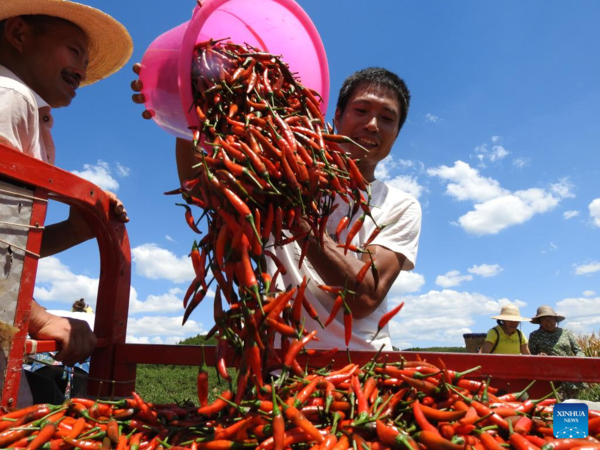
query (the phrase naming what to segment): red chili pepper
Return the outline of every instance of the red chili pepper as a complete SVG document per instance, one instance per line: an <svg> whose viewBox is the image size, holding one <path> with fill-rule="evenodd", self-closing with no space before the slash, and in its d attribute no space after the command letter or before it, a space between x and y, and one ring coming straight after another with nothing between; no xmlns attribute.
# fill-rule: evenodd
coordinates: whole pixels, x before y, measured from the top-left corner
<svg viewBox="0 0 600 450"><path fill-rule="evenodd" d="M274 233L275 243L276 245L280 245L282 235L283 215L282 207L278 206L275 209L275 217L274 226L275 230Z"/></svg>
<svg viewBox="0 0 600 450"><path fill-rule="evenodd" d="M304 293L308 283L308 279L305 275L301 284L298 289L298 293L294 299L292 310L292 323L297 326L300 324L301 318L302 309L302 305L304 298Z"/></svg>
<svg viewBox="0 0 600 450"><path fill-rule="evenodd" d="M222 410L228 405L227 401L231 401L233 397L233 393L231 391L227 390L220 394L220 395L212 404L205 406L201 406L197 411L198 414L210 416L217 413Z"/></svg>
<svg viewBox="0 0 600 450"><path fill-rule="evenodd" d="M277 268L283 275L287 275L287 270L285 266L279 259L275 254L268 250L264 250L264 254L270 258L275 264Z"/></svg>
<svg viewBox="0 0 600 450"><path fill-rule="evenodd" d="M197 394L200 406L206 406L208 403L209 381L208 366L207 368L204 347L202 345L202 363L198 370L197 381Z"/></svg>
<svg viewBox="0 0 600 450"><path fill-rule="evenodd" d="M285 415L293 424L302 429L309 434L311 438L317 441L317 443L321 443L325 440L323 436L319 431L296 407L290 406L284 404L283 406Z"/></svg>
<svg viewBox="0 0 600 450"><path fill-rule="evenodd" d="M195 232L201 235L201 231L197 228L194 218L192 214L191 209L188 205L184 204L176 203L176 205L184 207L186 211L185 214L185 218L187 223L191 229Z"/></svg>
<svg viewBox="0 0 600 450"><path fill-rule="evenodd" d="M539 448L529 441L523 436L517 433L511 433L509 440L516 450L539 450ZM568 447L571 448L573 447Z"/></svg>
<svg viewBox="0 0 600 450"><path fill-rule="evenodd" d="M27 450L36 450L41 447L49 441L54 434L56 430L56 424L52 422L48 422L39 432L33 440L29 444L27 447Z"/></svg>
<svg viewBox="0 0 600 450"><path fill-rule="evenodd" d="M366 262L360 270L356 276L356 283L357 285L363 282L365 275L374 263L374 259L371 260Z"/></svg>
<svg viewBox="0 0 600 450"><path fill-rule="evenodd" d="M461 445L455 444L443 438L439 433L435 433L430 431L422 431L416 434L416 440L424 445L427 449L436 450L463 450L465 446Z"/></svg>
<svg viewBox="0 0 600 450"><path fill-rule="evenodd" d="M231 377L227 370L226 361L227 353L229 346L227 339L223 335L219 340L216 351L217 365L217 370L219 375L225 380L230 381Z"/></svg>
<svg viewBox="0 0 600 450"><path fill-rule="evenodd" d="M363 214L364 215L360 216L352 226L346 238L345 248L344 250L344 254L347 254L348 248L352 241L352 240L362 227L363 224L366 216Z"/></svg>
<svg viewBox="0 0 600 450"><path fill-rule="evenodd" d="M342 294L338 294L334 302L329 316L325 322L324 326L327 327L334 319L337 315L344 301Z"/></svg>
<svg viewBox="0 0 600 450"><path fill-rule="evenodd" d="M183 325L186 323L190 315L201 302L205 297L207 293L207 289L202 288L197 291L192 300L187 307L184 313L182 324Z"/></svg>
<svg viewBox="0 0 600 450"><path fill-rule="evenodd" d="M401 310L404 305L404 302L401 302L401 303L383 315L380 319L378 323L378 327L377 331L371 340L374 340L375 338L379 333L396 314Z"/></svg>
<svg viewBox="0 0 600 450"><path fill-rule="evenodd" d="M440 434L437 428L428 422L422 409L421 410L421 405L419 401L415 400L412 404L412 408L415 420L418 426L424 431L429 431L433 433Z"/></svg>
<svg viewBox="0 0 600 450"><path fill-rule="evenodd" d="M344 323L344 328L345 344L348 348L352 335L352 314L350 308L344 300L344 317L343 315Z"/></svg>
<svg viewBox="0 0 600 450"><path fill-rule="evenodd" d="M311 340L316 336L317 332L318 331L314 330L300 340L296 339L293 340L288 351L284 356L284 366L291 367L292 363L295 359L300 350Z"/></svg>
<svg viewBox="0 0 600 450"><path fill-rule="evenodd" d="M341 234L344 229L348 226L349 222L349 218L345 215L340 221L337 226L335 234L336 242L340 242L341 240Z"/></svg>

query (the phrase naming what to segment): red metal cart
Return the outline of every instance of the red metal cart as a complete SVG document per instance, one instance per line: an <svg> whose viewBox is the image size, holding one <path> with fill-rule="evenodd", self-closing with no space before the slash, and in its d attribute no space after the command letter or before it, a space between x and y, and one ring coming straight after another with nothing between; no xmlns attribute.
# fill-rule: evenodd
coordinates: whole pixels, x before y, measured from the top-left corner
<svg viewBox="0 0 600 450"><path fill-rule="evenodd" d="M129 242L125 226L112 217L107 196L97 186L70 173L0 145L0 179L29 187L33 194L33 208L14 323L20 330L12 342L2 395L2 406L16 405L22 363L24 354L56 350L54 341L28 341L26 332L34 286L42 230L46 212L46 199L53 199L80 209L94 230L97 237L101 262L101 269L94 330L100 343L92 356L88 392L92 397L115 395L128 397L135 388L136 365L144 364L199 365L202 360L202 348L195 346L135 344L125 344L129 300L131 263ZM435 353L391 352L386 356L390 362L404 358L414 360L420 357L434 363L442 360L447 367L460 371L481 365L469 378L486 378L490 376L495 387L513 391L521 389L533 379L540 381L529 391L534 396L548 393L550 381L571 381L600 382L600 358L578 358L530 356L488 355L457 353ZM354 363L365 363L374 356L374 352L352 352L351 357ZM323 367L330 363L332 358L322 359L314 358L307 362L314 367ZM333 359L340 365L349 361L346 352L340 351ZM214 351L206 350L207 365L215 364Z"/></svg>

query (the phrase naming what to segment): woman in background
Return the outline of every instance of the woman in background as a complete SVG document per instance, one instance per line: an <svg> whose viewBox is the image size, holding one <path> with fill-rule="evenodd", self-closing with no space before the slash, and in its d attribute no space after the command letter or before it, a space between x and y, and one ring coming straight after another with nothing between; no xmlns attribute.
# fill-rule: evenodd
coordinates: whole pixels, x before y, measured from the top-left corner
<svg viewBox="0 0 600 450"><path fill-rule="evenodd" d="M511 354L521 354L530 355L527 338L524 335L518 328L520 322L531 320L521 316L518 307L511 304L502 307L500 315L491 317L497 320L498 325L490 330L487 335L480 353Z"/></svg>
<svg viewBox="0 0 600 450"><path fill-rule="evenodd" d="M575 337L571 331L558 327L558 323L566 318L558 314L549 306L540 306L537 310L536 316L531 319L531 323L540 325L539 329L530 333L529 344L532 355L553 356L585 356ZM579 395L579 390L585 388L585 383L572 383L566 382L561 384L560 390L563 399L572 398L577 399Z"/></svg>

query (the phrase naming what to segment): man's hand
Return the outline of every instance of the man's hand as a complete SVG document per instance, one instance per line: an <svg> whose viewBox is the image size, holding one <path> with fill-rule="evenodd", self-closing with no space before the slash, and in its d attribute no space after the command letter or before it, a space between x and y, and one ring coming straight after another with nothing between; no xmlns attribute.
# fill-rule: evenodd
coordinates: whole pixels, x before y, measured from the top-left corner
<svg viewBox="0 0 600 450"><path fill-rule="evenodd" d="M129 218L126 210L122 202L113 192L109 191L104 191L107 196L109 197L110 203L113 206L113 210L118 219L124 223L129 222Z"/></svg>
<svg viewBox="0 0 600 450"><path fill-rule="evenodd" d="M49 313L34 301L32 305L29 327L29 333L32 338L37 339L51 339L59 342L60 350L55 357L56 360L61 361L66 365L70 366L78 362L84 362L91 354L95 348L97 341L96 337L90 328L87 322L75 319L59 317Z"/></svg>
<svg viewBox="0 0 600 450"><path fill-rule="evenodd" d="M139 104L145 104L145 98L144 94L139 93L143 90L143 84L139 78L135 79L137 80L132 81L131 86L132 90L137 93L132 95L132 99L134 103ZM141 64L136 62L133 66L133 72L139 76L141 68ZM145 119L152 119L152 112L145 109L142 113L142 117Z"/></svg>

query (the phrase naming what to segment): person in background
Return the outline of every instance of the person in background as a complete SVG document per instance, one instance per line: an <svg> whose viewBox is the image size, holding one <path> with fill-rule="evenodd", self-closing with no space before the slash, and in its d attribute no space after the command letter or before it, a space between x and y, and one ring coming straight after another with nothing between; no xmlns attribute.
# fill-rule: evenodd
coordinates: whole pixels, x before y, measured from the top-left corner
<svg viewBox="0 0 600 450"><path fill-rule="evenodd" d="M540 325L539 329L532 332L529 337L529 346L531 354L545 356L574 356L583 357L585 355L572 332L566 329L558 327L558 323L564 320L564 316L558 314L549 306L544 305L537 309L536 316L531 319L531 323ZM560 393L563 399L577 399L579 395L579 391L587 386L583 383L575 383L563 382L560 387Z"/></svg>
<svg viewBox="0 0 600 450"><path fill-rule="evenodd" d="M66 107L70 104L80 86L88 85L107 77L117 71L128 61L133 49L131 38L125 28L110 16L94 8L67 0L2 0L0 4L0 143L51 164L55 162L55 149L51 134L53 123L52 108ZM55 357L69 365L86 360L95 348L96 338L86 321L60 317L49 313L34 300L32 304L28 332L32 338L57 340L61 349ZM53 255L94 237L94 233L80 213L73 207L66 221L46 226L43 236L41 252L42 257ZM117 216L124 222L128 221L127 213L121 201L113 193L107 193ZM5 358L0 358L0 374L4 371ZM23 396L19 394L20 405Z"/></svg>
<svg viewBox="0 0 600 450"><path fill-rule="evenodd" d="M521 316L518 307L511 304L502 307L500 315L491 317L497 320L498 325L488 331L480 353L509 354L517 354L531 355L527 339L520 329L518 329L520 322L531 320Z"/></svg>
<svg viewBox="0 0 600 450"><path fill-rule="evenodd" d="M368 254L345 254L332 237L341 218L349 212L343 201L330 217L324 239L324 248L315 242L310 243L302 269L297 269L300 250L297 242L275 249L276 255L289 270L277 283L280 290L289 285L297 286L301 284L304 276L311 280L304 292L320 317L328 317L332 309L335 297L319 289L318 284L347 285L351 293L346 296L346 301L353 314L352 336L348 347L353 350L393 350L391 339L387 324L378 334L378 321L388 310L387 294L402 270L413 270L416 261L421 225L421 206L413 196L375 178L376 166L389 155L407 118L410 101L410 93L402 79L387 69L372 67L355 72L345 80L339 94L334 121L337 133L348 136L360 145L342 144L343 149L353 158L360 159L359 170L370 186L372 214L377 223L387 225L368 247L379 268L379 281L369 271L360 284L356 282L356 275L370 259ZM309 348L346 348L344 334L343 311L323 330L311 317L305 316L305 327L307 331L318 330L318 342L309 342ZM182 183L192 176L192 166L196 164L191 142L178 138L176 145L176 155L179 178ZM351 243L361 247L375 228L375 222L368 219ZM353 224L361 215L360 211L354 215L341 237L343 241ZM309 225L299 220L300 226L290 233L304 233ZM132 82L132 90L139 92L144 87L139 79ZM142 104L145 100L144 94L133 94L133 101ZM136 64L133 71L139 75L140 65ZM147 110L142 117L151 118Z"/></svg>
<svg viewBox="0 0 600 450"><path fill-rule="evenodd" d="M41 403L60 404L67 398L77 397L83 393L89 371L90 363L89 357L84 361L76 363L72 366L66 366L56 359L57 352L35 354L34 360L27 374L29 384L31 388L34 403ZM47 310L51 314L60 317L84 321L92 330L94 326L95 315L91 306L82 298L73 303L71 311L55 310Z"/></svg>

